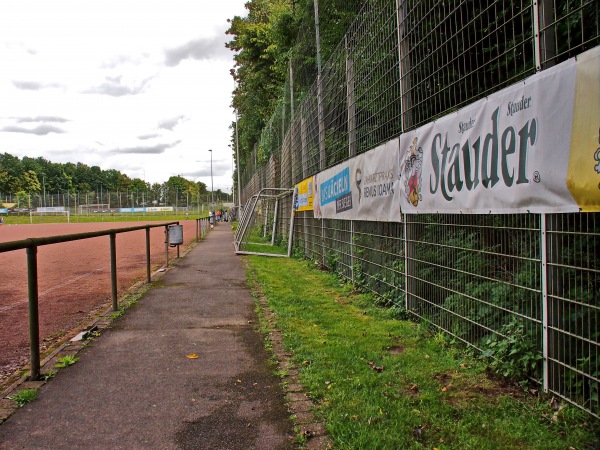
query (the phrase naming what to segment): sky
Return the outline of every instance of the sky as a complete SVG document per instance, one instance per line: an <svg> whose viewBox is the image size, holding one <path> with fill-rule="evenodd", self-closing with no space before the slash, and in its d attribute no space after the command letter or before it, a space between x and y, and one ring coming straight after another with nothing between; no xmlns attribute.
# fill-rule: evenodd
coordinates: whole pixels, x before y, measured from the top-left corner
<svg viewBox="0 0 600 450"><path fill-rule="evenodd" d="M228 28L227 19L246 15L245 0L104 0L100 1L64 0L1 0L0 5L0 152L19 157L42 157L55 163L80 162L106 170L113 169L151 183L167 181L170 176L179 175L191 181L203 181L211 190L211 158L214 189L231 193L233 164L230 126L235 116L230 106L234 82L229 72L233 65L233 54L224 44L232 38L224 33Z"/></svg>

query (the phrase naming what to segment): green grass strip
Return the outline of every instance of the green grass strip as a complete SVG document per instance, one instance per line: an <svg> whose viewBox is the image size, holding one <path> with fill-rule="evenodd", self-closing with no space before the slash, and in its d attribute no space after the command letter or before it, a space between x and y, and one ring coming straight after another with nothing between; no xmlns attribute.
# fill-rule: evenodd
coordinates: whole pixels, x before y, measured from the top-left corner
<svg viewBox="0 0 600 450"><path fill-rule="evenodd" d="M558 411L550 408L550 398L534 396L508 384L488 378L483 364L457 349L448 346L443 335L432 334L423 326L395 318L390 310L375 307L373 297L356 292L333 275L319 271L298 260L252 256L249 260L249 277L254 290L265 299L275 318L275 326L282 331L284 346L294 364L300 368L300 381L317 406L315 413L328 429L336 448L343 449L514 449L544 449L593 448L599 442L593 431L599 429L597 421L572 405Z"/></svg>

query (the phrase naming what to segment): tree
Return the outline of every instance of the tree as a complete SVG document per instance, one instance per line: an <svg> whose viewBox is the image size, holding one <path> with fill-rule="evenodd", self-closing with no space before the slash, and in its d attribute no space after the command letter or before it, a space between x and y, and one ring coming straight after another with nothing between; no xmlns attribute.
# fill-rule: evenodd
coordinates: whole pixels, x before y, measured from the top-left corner
<svg viewBox="0 0 600 450"><path fill-rule="evenodd" d="M42 191L42 187L39 181L36 173L32 170L27 170L23 175L23 183L22 181L23 190L27 195L36 194Z"/></svg>

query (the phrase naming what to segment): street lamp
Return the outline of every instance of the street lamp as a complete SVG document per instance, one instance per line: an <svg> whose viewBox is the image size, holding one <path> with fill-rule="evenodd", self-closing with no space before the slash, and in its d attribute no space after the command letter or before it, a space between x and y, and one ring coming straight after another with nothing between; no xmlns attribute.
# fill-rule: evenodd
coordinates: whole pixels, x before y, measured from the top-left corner
<svg viewBox="0 0 600 450"><path fill-rule="evenodd" d="M211 170L211 203L213 207L214 205L214 189L213 180L212 161L212 149L209 149L209 151L211 155L211 166L210 164Z"/></svg>

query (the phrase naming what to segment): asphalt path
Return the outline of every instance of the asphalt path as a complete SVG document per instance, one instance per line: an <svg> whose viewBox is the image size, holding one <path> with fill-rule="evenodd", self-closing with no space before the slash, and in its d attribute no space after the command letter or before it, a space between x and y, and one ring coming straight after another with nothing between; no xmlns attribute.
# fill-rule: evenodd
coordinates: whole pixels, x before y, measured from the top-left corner
<svg viewBox="0 0 600 450"><path fill-rule="evenodd" d="M231 226L225 223L219 225L174 268L170 270L121 318L117 320L89 346L78 353L79 362L61 372L40 389L38 399L26 405L0 425L0 449L269 449L292 449L294 435L279 381L272 373L260 334L255 330L256 320L253 303L240 257L233 253Z"/></svg>

